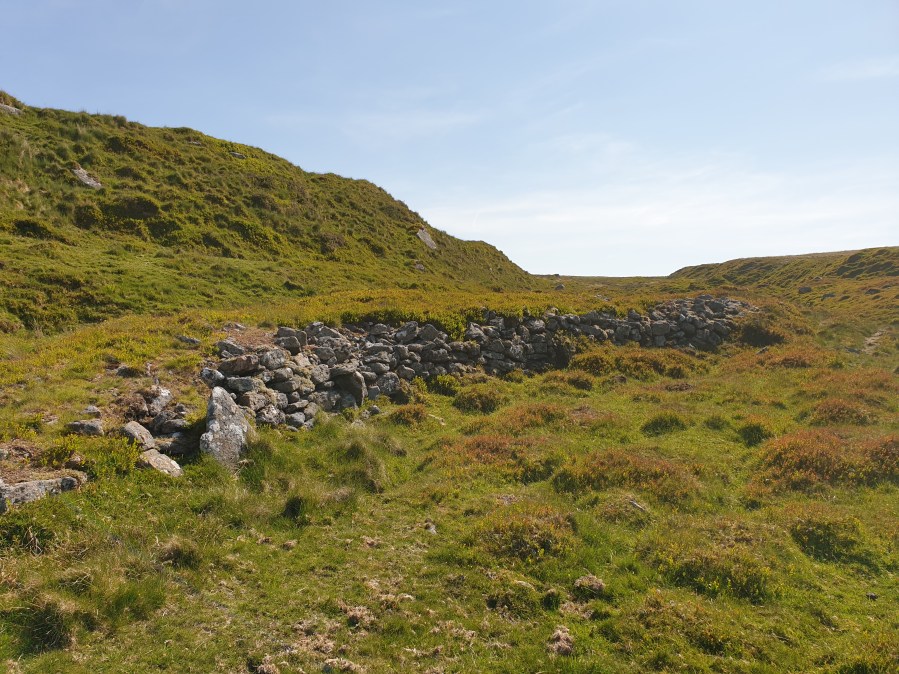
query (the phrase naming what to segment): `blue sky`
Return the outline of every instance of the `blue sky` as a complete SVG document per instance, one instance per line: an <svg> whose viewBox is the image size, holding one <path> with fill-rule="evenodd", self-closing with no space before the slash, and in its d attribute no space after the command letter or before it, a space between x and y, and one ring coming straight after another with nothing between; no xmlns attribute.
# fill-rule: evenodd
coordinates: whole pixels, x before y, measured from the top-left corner
<svg viewBox="0 0 899 674"><path fill-rule="evenodd" d="M749 256L787 254L899 244L899 3L894 0L790 0L454 1L232 2L228 0L4 0L0 87L29 104L117 114L151 125L190 126L212 135L262 147L308 170L370 179L407 203L434 226L463 238L488 240L530 272L594 275L666 274L685 265Z"/></svg>

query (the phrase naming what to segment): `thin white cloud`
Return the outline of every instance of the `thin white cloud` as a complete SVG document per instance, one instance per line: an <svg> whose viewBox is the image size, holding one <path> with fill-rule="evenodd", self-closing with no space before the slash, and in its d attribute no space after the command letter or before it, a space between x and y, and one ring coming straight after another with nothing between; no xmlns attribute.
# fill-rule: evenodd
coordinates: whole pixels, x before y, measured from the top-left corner
<svg viewBox="0 0 899 674"><path fill-rule="evenodd" d="M262 119L267 125L286 130L307 131L311 127L324 127L350 138L354 143L376 149L391 144L419 141L424 138L441 136L451 132L476 125L489 117L483 112L423 107L398 110L355 112L341 115L327 116L317 113L295 112L273 113L267 115Z"/></svg>
<svg viewBox="0 0 899 674"><path fill-rule="evenodd" d="M476 112L421 108L410 110L373 112L352 114L346 119L345 132L362 140L373 141L411 141L425 137L443 134L462 128L473 126L484 120L486 115Z"/></svg>
<svg viewBox="0 0 899 674"><path fill-rule="evenodd" d="M868 59L832 65L821 71L820 75L823 80L836 82L843 81L858 81L894 78L899 77L899 55Z"/></svg>
<svg viewBox="0 0 899 674"><path fill-rule="evenodd" d="M455 196L451 201L435 201L418 209L433 225L466 239L488 239L528 271L536 273L558 272L587 275L662 275L686 265L758 255L775 255L899 244L899 196L891 186L899 182L899 171L872 165L813 173L784 173L753 171L732 163L676 166L670 162L664 170L660 162L657 171L639 178L627 169L618 181L590 186L512 194L500 199Z"/></svg>

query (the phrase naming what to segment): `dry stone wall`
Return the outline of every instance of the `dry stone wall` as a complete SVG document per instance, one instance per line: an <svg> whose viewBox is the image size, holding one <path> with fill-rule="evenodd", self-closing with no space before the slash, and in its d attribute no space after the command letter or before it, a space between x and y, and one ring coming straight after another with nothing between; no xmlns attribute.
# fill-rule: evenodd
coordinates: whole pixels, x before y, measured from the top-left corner
<svg viewBox="0 0 899 674"><path fill-rule="evenodd" d="M316 321L302 329L280 327L269 345L249 351L231 339L216 344L223 359L216 368L205 368L200 376L211 388L227 392L240 407L259 424L310 428L318 411L335 412L381 396L396 397L413 378L464 373L479 369L495 375L517 370L541 371L566 365L571 356L571 338L583 336L591 340L616 344L637 343L646 347L689 347L712 350L733 334L736 327L735 319L755 308L746 303L726 298L701 297L673 300L655 306L646 316L631 310L625 318L598 311L581 314L562 314L552 310L539 317L509 318L486 312L483 323L469 323L462 340L452 340L434 324L410 322L396 328L376 322L333 328Z"/></svg>

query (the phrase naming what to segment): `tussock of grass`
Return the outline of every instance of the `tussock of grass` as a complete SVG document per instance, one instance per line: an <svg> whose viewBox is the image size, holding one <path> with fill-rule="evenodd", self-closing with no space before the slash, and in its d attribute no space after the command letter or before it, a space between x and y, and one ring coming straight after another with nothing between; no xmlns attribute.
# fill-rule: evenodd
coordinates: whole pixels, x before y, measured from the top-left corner
<svg viewBox="0 0 899 674"><path fill-rule="evenodd" d="M816 404L809 417L809 424L816 426L841 425L866 425L872 423L873 415L861 405L852 401L841 398L831 397Z"/></svg>
<svg viewBox="0 0 899 674"><path fill-rule="evenodd" d="M169 565L175 568L197 569L202 562L202 554L198 546L194 542L178 536L172 538L161 547L158 554L158 559L161 563Z"/></svg>
<svg viewBox="0 0 899 674"><path fill-rule="evenodd" d="M676 413L668 411L658 413L645 422L641 427L641 431L644 435L651 436L659 436L679 431L685 430L689 424L680 416Z"/></svg>
<svg viewBox="0 0 899 674"><path fill-rule="evenodd" d="M736 428L737 434L742 442L748 447L754 447L775 435L766 420L759 418L749 418L744 421Z"/></svg>
<svg viewBox="0 0 899 674"><path fill-rule="evenodd" d="M518 435L533 429L547 429L568 418L568 414L565 408L558 404L542 403L530 403L507 408L496 422L496 426L508 433Z"/></svg>
<svg viewBox="0 0 899 674"><path fill-rule="evenodd" d="M76 610L72 604L48 595L38 595L30 598L17 612L16 618L21 627L24 644L28 652L35 653L65 648L72 644L78 620Z"/></svg>
<svg viewBox="0 0 899 674"><path fill-rule="evenodd" d="M428 380L427 385L428 390L437 394L451 397L456 395L462 389L462 384L459 378L449 375L439 375Z"/></svg>
<svg viewBox="0 0 899 674"><path fill-rule="evenodd" d="M589 374L584 372L570 371L552 371L543 376L543 383L548 388L574 389L576 391L591 391L595 383L595 378Z"/></svg>
<svg viewBox="0 0 899 674"><path fill-rule="evenodd" d="M593 451L586 455L568 460L554 476L553 483L558 490L565 492L577 492L584 489L604 490L613 487L626 487L644 490L665 501L680 501L695 493L699 486L695 477L680 464L657 457L647 450L636 449L627 451L614 449Z"/></svg>
<svg viewBox="0 0 899 674"><path fill-rule="evenodd" d="M822 350L809 345L795 346L773 349L763 354L758 357L758 365L769 368L804 369L822 366L828 361L828 354Z"/></svg>
<svg viewBox="0 0 899 674"><path fill-rule="evenodd" d="M790 508L786 513L790 535L802 551L807 555L819 561L856 562L870 566L876 566L876 560L865 539L860 522L857 518L820 503L812 503Z"/></svg>
<svg viewBox="0 0 899 674"><path fill-rule="evenodd" d="M774 324L769 316L762 315L747 319L739 324L738 339L744 344L754 347L765 347L783 343L787 338L787 333L780 327Z"/></svg>
<svg viewBox="0 0 899 674"><path fill-rule="evenodd" d="M501 434L492 433L476 435L455 441L445 440L438 444L442 462L463 469L497 474L527 483L548 479L559 464L559 455L545 438L517 437Z"/></svg>
<svg viewBox="0 0 899 674"><path fill-rule="evenodd" d="M505 396L498 392L492 384L474 384L463 389L456 395L453 404L456 408L464 412L471 413L489 414L498 409L506 400Z"/></svg>
<svg viewBox="0 0 899 674"><path fill-rule="evenodd" d="M411 403L398 407L392 411L388 418L394 423L409 426L414 426L425 422L428 417L428 411L426 405L419 403Z"/></svg>
<svg viewBox="0 0 899 674"><path fill-rule="evenodd" d="M762 448L758 481L779 489L809 490L828 485L861 485L896 479L897 443L894 436L865 442L845 440L832 432L811 430L795 432L767 442Z"/></svg>
<svg viewBox="0 0 899 674"><path fill-rule="evenodd" d="M687 587L709 596L726 595L759 603L774 597L777 592L775 571L760 549L764 537L742 522L723 519L691 528L687 531L681 530L676 537L659 532L644 544L643 551L663 576L676 585Z"/></svg>
<svg viewBox="0 0 899 674"><path fill-rule="evenodd" d="M689 373L704 370L704 365L696 358L674 349L642 349L638 347L617 347L607 346L574 356L569 365L569 369L588 373L597 376L601 376L617 372L637 379L648 380L660 376L675 378L685 378Z"/></svg>
<svg viewBox="0 0 899 674"><path fill-rule="evenodd" d="M495 556L513 558L525 562L535 562L547 557L559 556L570 550L573 543L573 533L571 523L563 513L546 506L537 506L526 510L520 509L498 511L487 517L477 529L476 535L469 539L470 544L480 546Z"/></svg>
<svg viewBox="0 0 899 674"><path fill-rule="evenodd" d="M486 598L486 605L491 609L499 611L505 615L515 618L523 618L532 616L542 610L542 598L534 586L528 581L515 577L511 574L506 573L493 580L492 587Z"/></svg>
<svg viewBox="0 0 899 674"><path fill-rule="evenodd" d="M656 660L674 662L694 649L702 653L717 657L740 657L751 645L746 643L745 633L733 625L734 620L725 610L702 599L686 597L681 592L656 589L647 594L642 603L630 609L613 635L622 646L632 648L644 639L654 639L653 635L665 635L663 643L656 643L659 648L655 656Z"/></svg>

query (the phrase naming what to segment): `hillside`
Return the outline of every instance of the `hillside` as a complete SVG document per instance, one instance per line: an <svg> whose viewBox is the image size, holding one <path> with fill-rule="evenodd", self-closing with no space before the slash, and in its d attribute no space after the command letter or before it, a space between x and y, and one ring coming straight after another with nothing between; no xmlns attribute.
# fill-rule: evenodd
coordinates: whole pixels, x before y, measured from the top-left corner
<svg viewBox="0 0 899 674"><path fill-rule="evenodd" d="M807 282L818 282L831 278L864 280L899 277L899 248L890 247L854 251L758 258L745 258L714 264L706 264L683 268L671 274L672 278L702 279L717 284L728 283L745 286L751 285L770 286L785 289Z"/></svg>
<svg viewBox="0 0 899 674"><path fill-rule="evenodd" d="M374 288L479 289L526 289L537 283L488 243L461 241L427 225L418 214L370 182L308 172L259 149L219 140L187 128L149 128L120 117L31 108L0 91L0 163L0 331L23 326L51 331L74 322L95 321L123 314L168 311L189 307L233 307L266 300L286 300L343 290ZM77 174L99 183L100 188L83 183Z"/></svg>
<svg viewBox="0 0 899 674"><path fill-rule="evenodd" d="M666 672L893 674L899 670L899 332L896 248L748 260L686 268L666 278L531 278L486 244L461 242L434 229L370 182L310 174L266 153L180 129L150 129L119 118L31 109L5 96L0 103L0 667L12 674L55 672L349 673ZM211 451L214 438L236 428L242 443ZM104 186L96 190L77 181L76 165ZM424 228L437 250L417 235Z"/></svg>

